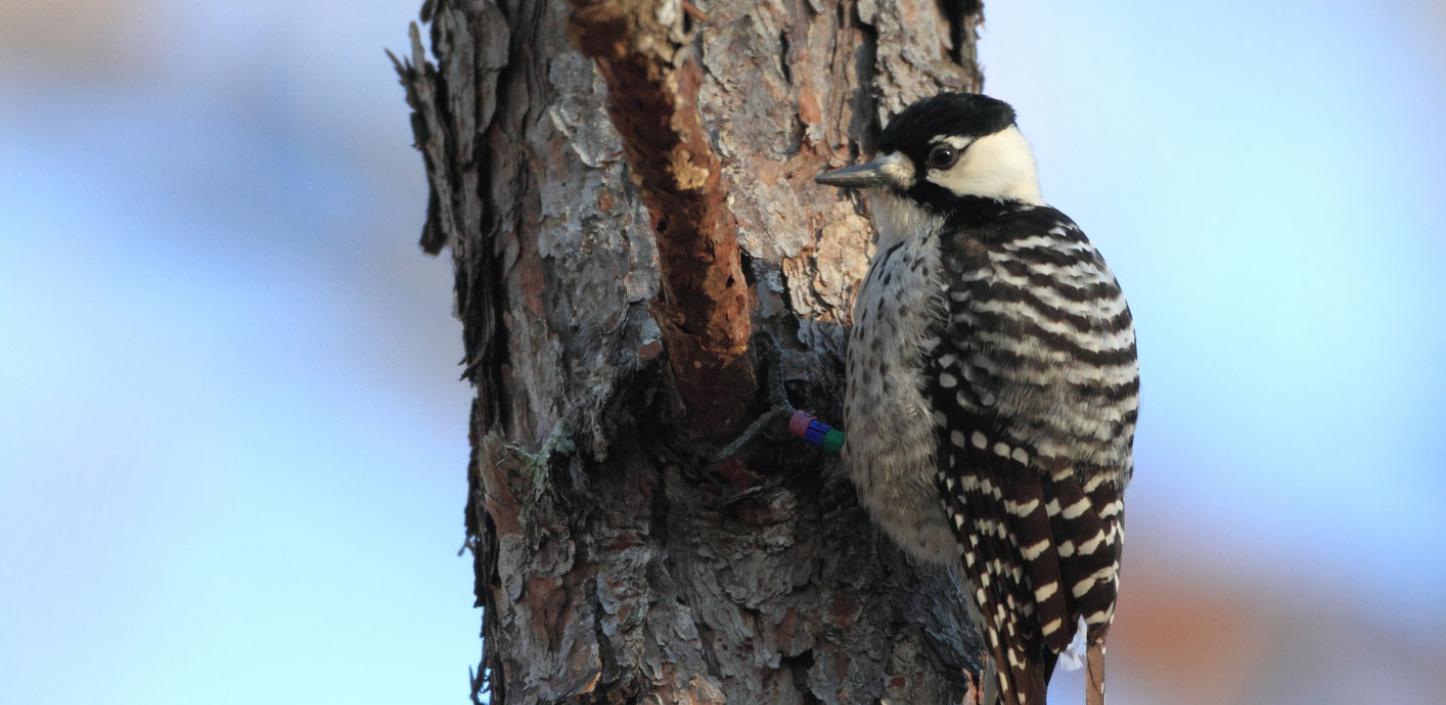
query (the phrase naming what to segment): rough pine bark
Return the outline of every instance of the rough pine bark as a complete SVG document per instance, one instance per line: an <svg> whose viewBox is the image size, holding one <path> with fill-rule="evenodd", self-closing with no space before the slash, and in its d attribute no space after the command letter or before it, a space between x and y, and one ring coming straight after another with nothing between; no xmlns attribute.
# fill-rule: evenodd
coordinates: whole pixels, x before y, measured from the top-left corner
<svg viewBox="0 0 1446 705"><path fill-rule="evenodd" d="M851 303L873 245L862 203L812 181L814 174L870 154L882 121L914 99L943 89L977 90L981 82L973 50L982 8L972 1L783 0L749 3L613 0L427 0L421 18L430 31L431 61L414 25L410 58L398 63L431 192L421 245L429 254L449 250L455 265L456 313L464 329L463 377L474 385L466 527L483 615L483 657L472 695L502 705L541 703L924 704L961 702L979 651L953 574L915 564L868 522L836 460L776 434L753 442L735 458L714 464L711 453L768 403L754 379L782 373L793 403L839 423L843 354ZM747 348L749 331L771 331L784 348L781 370L764 370ZM628 68L635 54L653 63Z"/></svg>

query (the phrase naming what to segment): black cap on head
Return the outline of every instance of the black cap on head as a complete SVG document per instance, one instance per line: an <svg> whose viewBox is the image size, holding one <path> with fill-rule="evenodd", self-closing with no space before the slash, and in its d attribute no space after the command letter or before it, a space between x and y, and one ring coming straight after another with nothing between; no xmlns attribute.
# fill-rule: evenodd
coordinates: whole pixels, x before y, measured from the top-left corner
<svg viewBox="0 0 1446 705"><path fill-rule="evenodd" d="M1007 103L981 94L961 93L944 93L914 102L891 120L883 132L878 152L913 151L909 149L937 135L944 134L976 137L997 133L1015 124L1014 109Z"/></svg>
<svg viewBox="0 0 1446 705"><path fill-rule="evenodd" d="M829 171L816 176L817 183L846 188L886 188L941 213L959 209L962 197L1003 198L1037 190L1032 171L1032 159L1027 159L1026 173L1019 173L1017 160L1000 160L999 148L972 164L975 171L997 168L1010 172L1009 177L1020 182L1016 194L972 191L966 184L957 191L933 178L932 173L954 169L961 163L970 168L971 162L960 162L967 150L979 139L1005 131L1015 125L1015 112L1008 103L980 94L944 93L917 101L893 118L883 132L877 148L877 158L870 162ZM1028 145L1019 140L1000 143L1004 150L1022 149L1027 153ZM940 137L960 137L963 141L954 140L940 145Z"/></svg>

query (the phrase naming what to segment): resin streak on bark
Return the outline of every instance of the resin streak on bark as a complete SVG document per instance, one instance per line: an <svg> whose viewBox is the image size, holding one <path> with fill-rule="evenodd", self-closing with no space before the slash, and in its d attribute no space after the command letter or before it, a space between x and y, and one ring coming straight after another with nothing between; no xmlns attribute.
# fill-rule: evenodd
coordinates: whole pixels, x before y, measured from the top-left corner
<svg viewBox="0 0 1446 705"><path fill-rule="evenodd" d="M570 29L583 54L594 59L610 90L609 113L622 141L626 158L656 231L662 290L654 312L661 327L675 380L689 414L690 428L701 435L724 436L735 430L754 393L753 371L746 356L750 326L750 301L742 270L735 222L726 205L721 165L700 122L697 101L702 71L673 37L680 35L684 19L675 0L671 18L664 11L671 4L631 0L573 0Z"/></svg>

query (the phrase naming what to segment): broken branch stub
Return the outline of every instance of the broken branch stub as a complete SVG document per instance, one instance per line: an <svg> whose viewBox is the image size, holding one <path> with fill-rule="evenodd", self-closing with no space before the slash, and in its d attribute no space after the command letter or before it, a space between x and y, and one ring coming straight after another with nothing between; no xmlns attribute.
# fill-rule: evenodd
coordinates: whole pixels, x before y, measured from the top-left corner
<svg viewBox="0 0 1446 705"><path fill-rule="evenodd" d="M681 36L679 0L571 0L570 33L584 55L594 59L609 88L609 115L622 140L625 156L656 233L662 287L653 308L662 331L676 385L688 412L687 426L695 434L714 438L728 435L738 427L752 400L756 382L747 356L751 303L742 270L735 221L728 209L720 162L702 127L696 103L703 72L676 37Z"/></svg>

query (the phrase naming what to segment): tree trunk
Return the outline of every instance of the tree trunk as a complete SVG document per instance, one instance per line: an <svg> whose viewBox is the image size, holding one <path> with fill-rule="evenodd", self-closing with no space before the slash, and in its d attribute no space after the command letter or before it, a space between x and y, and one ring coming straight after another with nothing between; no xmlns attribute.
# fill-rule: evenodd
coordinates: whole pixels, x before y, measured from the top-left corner
<svg viewBox="0 0 1446 705"><path fill-rule="evenodd" d="M750 329L771 331L783 348L782 373L793 404L841 422L842 357L853 296L867 265L872 235L860 202L813 183L813 175L871 152L881 121L914 99L943 89L978 90L974 32L981 18L978 1L793 0L758 4L622 0L428 0L423 8L436 64L427 61L415 25L410 60L398 63L432 192L421 245L431 254L449 248L455 261L456 312L464 328L464 378L475 384L466 526L476 572L476 600L484 608L482 671L472 684L498 705L537 703L929 704L961 702L979 650L952 572L915 564L869 523L836 460L774 432L723 463L708 460L720 443L768 407L747 344Z"/></svg>

